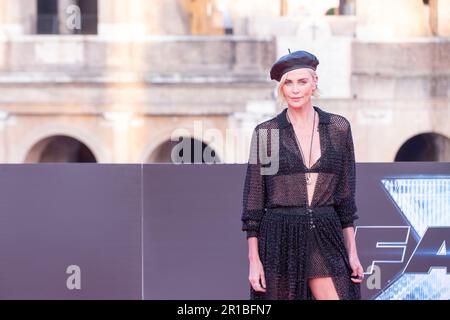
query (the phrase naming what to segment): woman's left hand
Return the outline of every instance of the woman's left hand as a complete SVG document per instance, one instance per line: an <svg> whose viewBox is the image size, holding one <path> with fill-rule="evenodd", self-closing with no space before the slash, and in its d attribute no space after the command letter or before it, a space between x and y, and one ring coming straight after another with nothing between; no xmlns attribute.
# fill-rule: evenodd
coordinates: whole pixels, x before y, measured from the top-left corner
<svg viewBox="0 0 450 320"><path fill-rule="evenodd" d="M362 266L357 255L358 254L350 254L349 257L350 266L352 270L351 279L354 283L360 283L363 281L364 277L363 271L364 271Z"/></svg>

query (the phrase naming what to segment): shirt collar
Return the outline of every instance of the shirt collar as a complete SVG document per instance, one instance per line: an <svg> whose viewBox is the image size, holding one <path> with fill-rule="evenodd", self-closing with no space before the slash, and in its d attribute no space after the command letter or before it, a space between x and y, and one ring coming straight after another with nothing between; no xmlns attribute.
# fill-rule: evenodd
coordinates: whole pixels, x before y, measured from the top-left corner
<svg viewBox="0 0 450 320"><path fill-rule="evenodd" d="M280 112L277 116L277 120L280 128L284 128L290 125L289 121L287 120L286 113L288 109L287 106L285 109ZM330 114L315 106L312 107L318 112L319 118L319 124L328 124L330 120Z"/></svg>

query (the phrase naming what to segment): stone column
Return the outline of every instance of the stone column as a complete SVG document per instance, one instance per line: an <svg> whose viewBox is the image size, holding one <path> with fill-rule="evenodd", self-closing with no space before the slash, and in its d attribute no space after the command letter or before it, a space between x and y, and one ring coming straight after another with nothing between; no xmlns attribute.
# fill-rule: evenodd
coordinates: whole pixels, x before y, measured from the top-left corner
<svg viewBox="0 0 450 320"><path fill-rule="evenodd" d="M288 1L286 0L280 0L280 16L286 16L288 13Z"/></svg>
<svg viewBox="0 0 450 320"><path fill-rule="evenodd" d="M31 1L16 0L12 1L8 0L0 0L0 35L4 34L6 36L22 34L24 33L25 27L28 23L26 14L29 10L28 7L35 2Z"/></svg>
<svg viewBox="0 0 450 320"><path fill-rule="evenodd" d="M429 0L429 7L430 13L429 18L430 26L434 35L438 36L449 37L450 35L450 0Z"/></svg>
<svg viewBox="0 0 450 320"><path fill-rule="evenodd" d="M380 40L386 40L404 38L422 37L431 36L431 31L426 14L427 9L422 0L398 0L394 1L386 0L380 0L376 1L368 0L356 0L356 14L358 18L357 37L361 39Z"/></svg>
<svg viewBox="0 0 450 320"><path fill-rule="evenodd" d="M81 13L78 6L76 0L58 0L58 10L59 28L60 34L71 34L76 33L77 29L81 28Z"/></svg>
<svg viewBox="0 0 450 320"><path fill-rule="evenodd" d="M429 0L429 23L432 34L432 35L436 36L438 33L438 0Z"/></svg>
<svg viewBox="0 0 450 320"><path fill-rule="evenodd" d="M191 0L152 0L152 6L146 6L145 18L146 32L148 34L161 36L162 35L190 35L190 20L188 7Z"/></svg>
<svg viewBox="0 0 450 320"><path fill-rule="evenodd" d="M208 0L195 0L190 2L190 16L191 34L196 35L200 35L208 33L208 14L207 12Z"/></svg>
<svg viewBox="0 0 450 320"><path fill-rule="evenodd" d="M131 152L130 137L130 126L133 116L133 114L129 112L105 112L103 115L104 118L108 123L111 127L112 131L113 143L112 158L115 163L127 163L131 160L130 157Z"/></svg>
<svg viewBox="0 0 450 320"><path fill-rule="evenodd" d="M131 37L136 36L142 36L146 34L146 12L150 5L147 0L130 0L126 1L120 0L98 0L99 17L98 34L104 36L112 37L121 36ZM170 24L170 21L165 22Z"/></svg>

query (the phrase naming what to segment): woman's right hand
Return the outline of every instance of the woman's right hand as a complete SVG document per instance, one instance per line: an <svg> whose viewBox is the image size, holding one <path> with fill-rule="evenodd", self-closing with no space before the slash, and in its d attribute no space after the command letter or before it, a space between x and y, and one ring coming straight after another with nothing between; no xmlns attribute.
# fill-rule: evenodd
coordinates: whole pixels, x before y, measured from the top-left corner
<svg viewBox="0 0 450 320"><path fill-rule="evenodd" d="M255 291L260 292L266 292L266 286L264 273L263 266L259 258L254 260L250 260L249 280L252 287Z"/></svg>

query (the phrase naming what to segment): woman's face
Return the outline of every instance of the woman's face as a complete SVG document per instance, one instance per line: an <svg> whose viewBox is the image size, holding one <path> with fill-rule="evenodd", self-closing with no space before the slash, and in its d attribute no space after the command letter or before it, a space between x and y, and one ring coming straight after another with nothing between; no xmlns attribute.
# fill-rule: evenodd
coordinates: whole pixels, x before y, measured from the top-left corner
<svg viewBox="0 0 450 320"><path fill-rule="evenodd" d="M288 72L286 80L282 86L282 91L289 106L296 107L300 107L310 102L311 97L313 93L316 88L316 83L310 71L305 68L300 69L296 69Z"/></svg>

